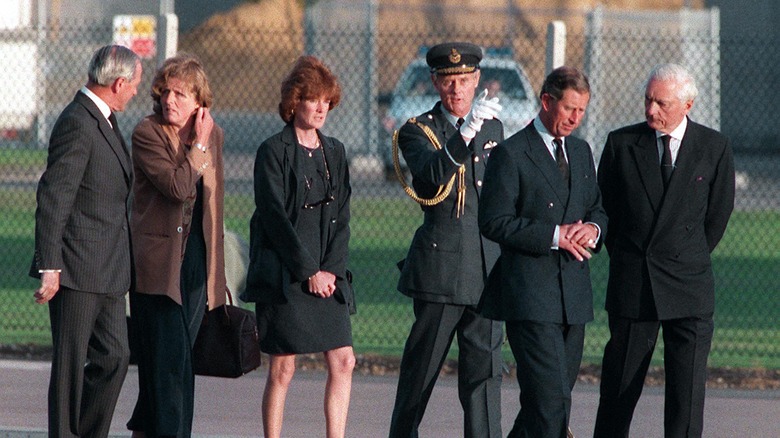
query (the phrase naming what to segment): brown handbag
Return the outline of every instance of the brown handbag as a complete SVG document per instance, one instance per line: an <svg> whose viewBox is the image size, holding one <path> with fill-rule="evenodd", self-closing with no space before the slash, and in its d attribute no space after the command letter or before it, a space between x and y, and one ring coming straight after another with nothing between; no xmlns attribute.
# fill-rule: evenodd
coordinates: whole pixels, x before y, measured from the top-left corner
<svg viewBox="0 0 780 438"><path fill-rule="evenodd" d="M193 349L193 372L198 375L234 378L239 377L259 367L261 363L261 355L259 343L259 335L254 312L233 305L232 298L228 293L230 303L207 311L203 318Z"/></svg>

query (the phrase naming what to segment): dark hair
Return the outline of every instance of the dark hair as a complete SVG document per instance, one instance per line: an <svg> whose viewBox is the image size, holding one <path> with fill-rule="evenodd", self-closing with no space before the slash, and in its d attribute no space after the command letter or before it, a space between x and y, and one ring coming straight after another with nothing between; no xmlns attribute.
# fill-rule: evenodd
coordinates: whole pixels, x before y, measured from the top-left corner
<svg viewBox="0 0 780 438"><path fill-rule="evenodd" d="M173 57L166 60L156 73L152 83L151 92L151 96L154 102L154 112L158 114L162 113L160 99L164 90L168 85L168 81L173 78L183 81L190 86L196 100L201 107L211 107L213 98L204 69L200 61L193 55L185 53L181 53Z"/></svg>
<svg viewBox="0 0 780 438"><path fill-rule="evenodd" d="M540 96L547 94L557 100L562 99L565 90L573 89L579 93L590 93L590 86L587 76L579 70L573 67L562 66L555 69L546 77L541 89Z"/></svg>
<svg viewBox="0 0 780 438"><path fill-rule="evenodd" d="M302 100L323 98L330 100L329 111L339 104L341 96L341 90L336 77L320 60L312 56L300 56L294 65L290 73L286 76L281 85L281 100L279 106L279 114L287 124L293 120L295 108Z"/></svg>
<svg viewBox="0 0 780 438"><path fill-rule="evenodd" d="M95 52L90 62L88 69L88 78L90 82L103 86L110 86L117 78L123 78L129 81L133 80L135 75L136 65L140 62L140 58L133 51L126 47L118 45L108 45L102 47Z"/></svg>

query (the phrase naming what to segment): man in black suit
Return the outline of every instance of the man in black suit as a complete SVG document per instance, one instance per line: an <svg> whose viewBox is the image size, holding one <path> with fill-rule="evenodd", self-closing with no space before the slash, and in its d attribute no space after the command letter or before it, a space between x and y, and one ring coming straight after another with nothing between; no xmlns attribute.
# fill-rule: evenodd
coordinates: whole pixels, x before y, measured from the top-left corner
<svg viewBox="0 0 780 438"><path fill-rule="evenodd" d="M132 278L128 207L132 176L131 159L112 112L121 111L136 93L142 74L140 59L131 50L120 46L105 46L97 51L90 62L87 83L63 111L53 127L49 145L47 165L38 185L35 236L35 253L30 274L42 281L35 294L36 303L49 303L53 348L52 364L48 399L50 436L104 437L108 435L112 416L128 366L129 352L125 314L125 295L131 286Z"/></svg>
<svg viewBox="0 0 780 438"><path fill-rule="evenodd" d="M694 437L702 435L707 361L713 335L714 281L710 255L724 234L734 203L735 181L733 156L727 139L717 132L691 121L687 116L697 94L695 82L689 72L679 65L665 64L653 70L646 85L645 108L646 123L625 127L609 134L600 162L598 178L610 224L605 243L610 256L610 270L606 301L611 336L604 350L600 401L594 435L598 437L627 437L634 409L639 398L657 338L659 327L663 327L665 376L665 437Z"/></svg>
<svg viewBox="0 0 780 438"><path fill-rule="evenodd" d="M408 121L399 131L397 141L412 175L414 188L424 214L423 223L417 230L402 268L398 290L413 298L415 320L404 349L389 436L393 438L417 437L419 426L432 391L455 334L459 337L458 386L460 402L464 412L464 437L501 437L500 390L502 374L501 344L502 332L500 323L482 317L476 310L487 275L498 256L498 246L480 237L477 222L477 209L487 155L495 144L503 139L503 126L495 117L501 109L497 98L488 100L484 92L478 100L474 99L480 76L479 63L482 57L482 48L468 43L446 43L431 47L426 56L433 83L441 99L430 111Z"/></svg>
<svg viewBox="0 0 780 438"><path fill-rule="evenodd" d="M576 68L561 67L552 71L545 80L540 95L542 108L533 122L494 149L488 163L479 208L479 227L484 236L500 244L501 257L489 277L482 307L483 316L506 321L507 336L516 361L521 407L508 437L561 438L567 436L571 404L571 392L576 381L582 355L585 324L593 319L592 294L588 263L592 251L598 251L601 233L606 231L607 222L596 180L594 161L588 143L570 135L583 118L590 96L588 78Z"/></svg>

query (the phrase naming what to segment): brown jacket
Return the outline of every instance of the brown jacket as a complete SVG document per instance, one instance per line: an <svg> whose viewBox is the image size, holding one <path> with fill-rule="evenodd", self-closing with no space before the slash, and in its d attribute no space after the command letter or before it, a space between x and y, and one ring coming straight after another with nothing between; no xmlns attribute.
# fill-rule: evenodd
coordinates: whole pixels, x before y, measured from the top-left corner
<svg viewBox="0 0 780 438"><path fill-rule="evenodd" d="M203 232L206 243L207 259L207 289L209 310L225 303L226 282L224 264L223 218L224 210L224 180L222 151L225 133L217 126L213 128L206 154L195 148L188 150L180 143L169 127L165 128L159 115L151 115L142 120L135 128L132 138L132 160L136 176L133 186L133 204L131 218L131 233L136 275L135 292L167 296L181 305L180 271L188 234L193 202L200 170L206 164L202 172L203 184Z"/></svg>

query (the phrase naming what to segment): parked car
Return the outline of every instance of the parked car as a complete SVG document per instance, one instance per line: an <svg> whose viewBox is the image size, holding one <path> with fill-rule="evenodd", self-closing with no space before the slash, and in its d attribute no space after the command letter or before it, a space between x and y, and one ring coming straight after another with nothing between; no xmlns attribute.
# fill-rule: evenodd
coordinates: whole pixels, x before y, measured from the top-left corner
<svg viewBox="0 0 780 438"><path fill-rule="evenodd" d="M538 100L534 94L529 80L521 65L512 59L500 57L485 57L480 63L481 76L477 94L487 87L490 97L498 96L503 108L498 117L504 125L505 137L512 135L530 123L539 111ZM430 71L424 57L418 57L409 64L402 74L391 95L389 108L382 122L384 132L381 137L384 142L382 150L386 176L393 179L395 174L392 155L392 134L410 118L430 110L440 98L430 79ZM400 156L402 166L405 170L402 156Z"/></svg>

